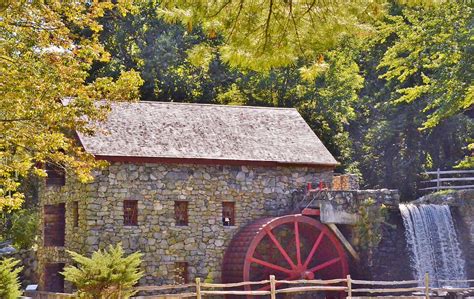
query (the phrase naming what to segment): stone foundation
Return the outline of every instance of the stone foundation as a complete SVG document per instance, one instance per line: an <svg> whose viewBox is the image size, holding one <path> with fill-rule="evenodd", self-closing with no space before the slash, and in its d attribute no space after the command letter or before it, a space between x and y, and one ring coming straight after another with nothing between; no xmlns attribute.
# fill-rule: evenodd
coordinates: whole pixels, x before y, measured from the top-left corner
<svg viewBox="0 0 474 299"><path fill-rule="evenodd" d="M219 283L221 274L221 266L224 253L233 235L243 226L263 216L274 216L286 214L292 207L292 197L295 190L300 189L308 182L316 184L322 181L329 183L332 177L332 169L296 167L265 167L152 164L138 164L114 163L102 171L96 173L94 182L86 185L68 179L64 187L42 187L41 200L42 205L62 202L66 202L66 235L64 247L43 247L39 249L40 264L51 262L60 262L71 263L64 248L89 255L94 251L107 245L121 243L127 252L139 251L144 253L142 267L145 272L140 285L150 285L174 283L175 262L188 262L189 281L199 276ZM138 200L138 226L124 226L123 200ZM188 201L189 226L175 226L174 201ZM222 202L235 202L235 226L224 226L222 222ZM72 201L79 201L79 227L73 227Z"/></svg>

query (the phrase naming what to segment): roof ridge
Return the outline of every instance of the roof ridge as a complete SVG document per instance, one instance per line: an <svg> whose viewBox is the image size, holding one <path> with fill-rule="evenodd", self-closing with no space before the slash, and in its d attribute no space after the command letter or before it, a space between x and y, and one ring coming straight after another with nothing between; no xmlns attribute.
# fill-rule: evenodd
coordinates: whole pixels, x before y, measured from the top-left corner
<svg viewBox="0 0 474 299"><path fill-rule="evenodd" d="M137 102L130 102L133 103L138 103L155 104L162 104L183 105L204 106L214 106L230 108L234 108L255 109L265 109L286 110L293 110L297 111L297 109L293 107L283 107L261 106L255 106L233 105L218 104L208 103L195 103L177 102L153 101L141 100ZM120 103L131 103L129 102L117 102Z"/></svg>

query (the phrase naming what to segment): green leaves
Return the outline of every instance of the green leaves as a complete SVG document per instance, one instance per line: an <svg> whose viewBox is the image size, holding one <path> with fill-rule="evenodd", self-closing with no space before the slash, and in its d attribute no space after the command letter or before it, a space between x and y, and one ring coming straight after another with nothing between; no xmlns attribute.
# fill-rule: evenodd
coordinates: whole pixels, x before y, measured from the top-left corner
<svg viewBox="0 0 474 299"><path fill-rule="evenodd" d="M358 246L365 250L371 250L377 247L380 242L382 238L381 226L385 219L387 212L387 208L383 205L378 204L372 199L370 198L362 202L358 210L359 218L358 222L356 223L355 230L356 235L359 240Z"/></svg>
<svg viewBox="0 0 474 299"><path fill-rule="evenodd" d="M437 5L419 7L417 6L403 9L402 17L392 18L378 29L382 32L389 32L395 40L385 53L378 67L384 72L380 77L403 86L398 91L400 95L394 102L399 103L411 103L417 99L426 102L424 111L429 113L427 118L422 127L424 129L431 128L439 124L442 120L457 114L474 105L473 91L474 73L474 54L472 40L474 29L472 25L474 18L474 11L472 7L461 2L448 2Z"/></svg>
<svg viewBox="0 0 474 299"><path fill-rule="evenodd" d="M0 298L7 299L16 299L21 296L20 284L18 276L22 269L22 267L17 267L20 262L19 260L15 260L11 258L0 260Z"/></svg>
<svg viewBox="0 0 474 299"><path fill-rule="evenodd" d="M2 226L0 230L0 239L11 240L15 248L20 249L31 249L36 243L36 238L38 231L39 219L37 211L33 209L20 209L8 214L5 213L1 214L1 218L0 222Z"/></svg>
<svg viewBox="0 0 474 299"><path fill-rule="evenodd" d="M74 137L74 131L89 132L94 128L89 126L86 120L99 121L105 118L107 111L106 107L98 107L93 103L97 100L136 100L142 80L135 71L122 72L117 79L108 78L92 81L88 78L88 72L95 61L107 61L109 56L97 39L103 26L98 23L98 18L102 17L106 11L116 10L122 13L133 8L132 1L122 0L118 5L109 1L93 2L85 1L9 1L0 12L0 187L0 211L15 209L21 206L24 196L18 189L23 178L30 174L45 176L40 166L48 162L65 168L69 174L76 176L82 181L91 180L90 171L101 164L83 150Z"/></svg>
<svg viewBox="0 0 474 299"><path fill-rule="evenodd" d="M223 45L218 45L217 49L223 61L235 67L260 71L267 71L273 68L288 66L297 63L298 59L314 60L322 53L336 45L342 37L369 35L372 31L372 23L383 14L384 8L378 1L331 1L327 2L311 1L285 2L269 0L254 1L236 0L225 0L213 1L199 0L193 1L173 0L159 2L161 7L157 9L160 16L166 21L175 23L180 22L187 27L189 32L194 26L199 26L205 30L210 37L221 36L224 41Z"/></svg>
<svg viewBox="0 0 474 299"><path fill-rule="evenodd" d="M82 298L93 298L115 299L128 298L134 294L133 287L139 280L143 274L139 269L141 262L141 253L136 252L126 256L120 244L114 246L110 245L107 250L99 250L93 253L91 258L86 257L74 252L68 251L74 261L79 266L69 266L65 268L63 274L66 280L74 284L78 291L78 295Z"/></svg>

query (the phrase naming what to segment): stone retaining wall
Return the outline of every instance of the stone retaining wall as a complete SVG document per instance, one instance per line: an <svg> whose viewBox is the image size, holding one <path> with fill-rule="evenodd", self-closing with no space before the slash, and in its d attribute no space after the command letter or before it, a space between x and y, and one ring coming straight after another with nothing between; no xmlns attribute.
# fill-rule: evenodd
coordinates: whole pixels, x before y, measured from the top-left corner
<svg viewBox="0 0 474 299"><path fill-rule="evenodd" d="M409 257L410 253L405 238L405 231L401 215L399 209L389 209L386 218L386 223L382 224L381 229L381 240L377 247L373 249L371 253L365 250L360 251L362 257L362 261L356 268L358 272L354 274L364 279L371 280L385 280L389 281L404 280L410 280L414 279Z"/></svg>
<svg viewBox="0 0 474 299"><path fill-rule="evenodd" d="M332 170L325 168L284 167L208 166L204 165L139 164L113 163L109 167L95 175L95 180L92 184L83 185L68 179L65 187L42 187L41 204L66 202L66 231L65 248L45 247L40 248L40 262L69 262L64 248L87 254L111 244L122 243L127 252L140 251L144 253L142 267L146 274L139 283L143 285L173 283L175 262L188 262L189 279L196 277L208 278L216 282L220 281L222 259L228 244L235 233L243 226L260 217L271 215L275 216L286 214L291 207L293 193L296 189L300 189L308 182L316 184L321 181L330 182L332 177ZM138 200L138 226L123 226L123 200ZM174 201L188 201L189 226L176 226L174 216ZM235 202L236 213L235 226L222 226L222 203L225 201ZM71 209L73 201L79 201L79 227L73 227Z"/></svg>

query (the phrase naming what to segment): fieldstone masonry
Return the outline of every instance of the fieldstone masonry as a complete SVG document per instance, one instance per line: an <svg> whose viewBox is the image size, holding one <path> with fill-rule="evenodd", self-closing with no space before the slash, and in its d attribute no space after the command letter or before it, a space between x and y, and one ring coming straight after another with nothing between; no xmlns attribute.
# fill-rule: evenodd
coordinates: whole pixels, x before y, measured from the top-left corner
<svg viewBox="0 0 474 299"><path fill-rule="evenodd" d="M292 208L292 195L295 190L300 189L307 183L332 182L332 168L234 166L175 164L153 164L149 163L135 164L114 162L104 170L97 172L93 183L81 184L68 177L64 187L42 187L41 198L42 205L66 202L66 234L64 247L40 247L38 251L40 269L45 263L58 262L70 263L65 249L89 255L97 249L121 242L127 252L139 251L144 254L142 266L145 274L139 284L143 285L174 283L174 262L188 262L189 279L196 277L209 278L216 282L220 281L222 259L228 244L235 233L243 226L263 216L275 216L285 214ZM123 200L138 200L138 226L123 226ZM174 216L174 201L188 201L189 226L176 226ZM222 203L226 201L235 202L236 215L235 226L222 226ZM72 206L73 201L79 201L79 227L73 227Z"/></svg>

